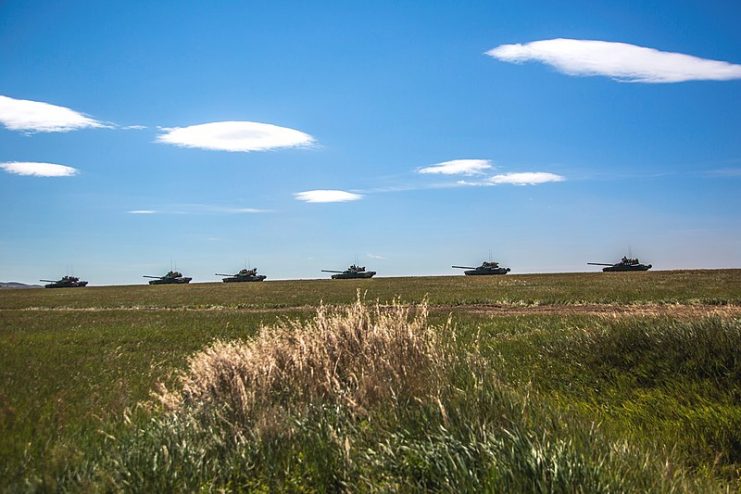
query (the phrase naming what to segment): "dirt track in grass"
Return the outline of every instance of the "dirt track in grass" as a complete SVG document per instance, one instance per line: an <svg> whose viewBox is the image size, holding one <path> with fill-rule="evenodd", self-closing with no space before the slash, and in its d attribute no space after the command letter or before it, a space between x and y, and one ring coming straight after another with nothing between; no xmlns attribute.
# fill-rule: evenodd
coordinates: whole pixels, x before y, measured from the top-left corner
<svg viewBox="0 0 741 494"><path fill-rule="evenodd" d="M652 304L630 305L595 304L576 305L572 304L559 304L557 305L545 305L523 306L501 305L440 306L429 307L434 311L442 311L484 314L495 316L544 315L570 316L576 315L633 316L646 316L695 317L711 316L726 317L732 317L741 316L741 305L684 305L676 304L668 305Z"/></svg>

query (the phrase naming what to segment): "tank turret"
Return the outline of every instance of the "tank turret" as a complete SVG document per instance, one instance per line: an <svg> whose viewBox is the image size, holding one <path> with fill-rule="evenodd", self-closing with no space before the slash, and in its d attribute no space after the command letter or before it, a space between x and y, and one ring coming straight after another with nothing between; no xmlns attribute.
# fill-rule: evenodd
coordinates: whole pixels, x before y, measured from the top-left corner
<svg viewBox="0 0 741 494"><path fill-rule="evenodd" d="M86 281L80 281L79 277L71 276L65 276L58 280L40 280L40 281L48 283L44 288L68 288L83 287L87 286L88 282Z"/></svg>
<svg viewBox="0 0 741 494"><path fill-rule="evenodd" d="M154 278L149 283L150 285L171 284L187 284L193 279L190 277L184 277L181 272L175 271L170 271L163 276L155 276L145 275L142 277L149 278Z"/></svg>
<svg viewBox="0 0 741 494"><path fill-rule="evenodd" d="M216 273L216 276L225 276L222 280L224 283L243 282L257 282L265 280L267 276L257 274L257 268L250 269L242 269L237 273L232 275L220 273Z"/></svg>
<svg viewBox="0 0 741 494"><path fill-rule="evenodd" d="M366 271L366 266L358 266L354 264L344 271L330 270L322 270L322 272L331 273L336 273L331 276L332 279L364 279L371 278L377 273L374 271Z"/></svg>

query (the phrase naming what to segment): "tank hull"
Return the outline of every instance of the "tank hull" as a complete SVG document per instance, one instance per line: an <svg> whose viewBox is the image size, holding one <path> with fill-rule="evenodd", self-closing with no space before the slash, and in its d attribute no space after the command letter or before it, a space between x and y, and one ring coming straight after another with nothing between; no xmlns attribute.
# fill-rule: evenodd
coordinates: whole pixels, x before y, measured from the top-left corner
<svg viewBox="0 0 741 494"><path fill-rule="evenodd" d="M377 273L372 271L365 271L363 272L346 272L334 274L330 277L333 279L368 279L373 277Z"/></svg>
<svg viewBox="0 0 741 494"><path fill-rule="evenodd" d="M225 283L229 283L252 282L260 282L266 279L268 277L264 275L257 275L255 276L251 276L235 277L235 276L223 278L222 281Z"/></svg>
<svg viewBox="0 0 741 494"><path fill-rule="evenodd" d="M466 276L476 276L499 275L505 275L511 270L508 268L498 268L496 269L479 270L477 269L463 271Z"/></svg>
<svg viewBox="0 0 741 494"><path fill-rule="evenodd" d="M149 285L155 285L176 284L187 284L193 279L189 277L185 277L183 278L174 278L158 279L149 281Z"/></svg>
<svg viewBox="0 0 741 494"><path fill-rule="evenodd" d="M618 264L613 266L609 266L602 269L603 272L634 272L647 271L651 269L652 265L645 265L641 264L633 265L628 265Z"/></svg>
<svg viewBox="0 0 741 494"><path fill-rule="evenodd" d="M45 285L45 288L79 288L84 287L89 283L86 281L80 281L82 282L71 283L73 284L65 283L53 283Z"/></svg>

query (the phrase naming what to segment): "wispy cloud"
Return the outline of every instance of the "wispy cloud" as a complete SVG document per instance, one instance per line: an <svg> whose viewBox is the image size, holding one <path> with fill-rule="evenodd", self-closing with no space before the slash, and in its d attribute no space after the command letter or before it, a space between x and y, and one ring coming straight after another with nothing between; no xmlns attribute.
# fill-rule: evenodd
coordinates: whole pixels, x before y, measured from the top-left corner
<svg viewBox="0 0 741 494"><path fill-rule="evenodd" d="M727 168L722 168L709 171L706 175L713 177L717 177L736 178L741 177L741 168L737 167L731 167Z"/></svg>
<svg viewBox="0 0 741 494"><path fill-rule="evenodd" d="M467 180L459 180L437 181L433 183L416 183L400 184L361 189L355 188L348 191L338 190L313 190L295 193L294 197L298 200L313 203L346 202L362 199L364 195L458 188L472 186L490 186L506 184L515 185L536 185L551 182L561 182L567 180L563 176L548 172L513 172L486 176L485 171L493 168L490 160L476 159L462 159L444 162L416 169L417 173L424 174L475 176L475 178Z"/></svg>
<svg viewBox="0 0 741 494"><path fill-rule="evenodd" d="M423 167L417 169L417 173L424 174L461 175L474 175L481 174L486 170L493 168L489 160L475 159L458 159L439 163Z"/></svg>
<svg viewBox="0 0 741 494"><path fill-rule="evenodd" d="M360 200L363 196L360 194L339 190L311 190L294 194L294 197L298 200L311 203L325 203L344 202Z"/></svg>
<svg viewBox="0 0 741 494"><path fill-rule="evenodd" d="M17 99L0 95L0 121L8 130L27 132L65 132L87 128L98 128L110 126L69 108L36 101Z"/></svg>
<svg viewBox="0 0 741 494"><path fill-rule="evenodd" d="M147 126L141 125L129 125L127 126L122 126L118 128L121 128L123 130L143 130L148 128Z"/></svg>
<svg viewBox="0 0 741 494"><path fill-rule="evenodd" d="M0 163L0 167L8 173L20 175L46 177L67 177L77 175L79 171L73 167L57 164L37 162L7 162Z"/></svg>
<svg viewBox="0 0 741 494"><path fill-rule="evenodd" d="M724 80L741 79L741 65L721 61L706 59L680 53L666 52L625 43L588 40L564 39L553 39L520 44L507 44L501 45L486 52L490 56L502 61L517 63L532 61L544 63L565 74L579 76L606 76L621 81L651 83L671 83L695 80Z"/></svg>
<svg viewBox="0 0 741 494"><path fill-rule="evenodd" d="M367 253L366 256L371 259L378 260L386 260L387 258L383 256L379 255L376 255L371 253Z"/></svg>
<svg viewBox="0 0 741 494"><path fill-rule="evenodd" d="M143 209L126 211L129 214L148 215L155 214L175 214L179 215L198 214L259 214L272 212L272 210L266 209L239 207L233 207L216 205L198 204L180 204L154 209Z"/></svg>
<svg viewBox="0 0 741 494"><path fill-rule="evenodd" d="M560 182L565 181L565 177L555 174L547 172L514 172L512 173L498 174L476 182L462 181L457 182L458 185L467 186L489 186L506 184L515 185L537 185L552 182Z"/></svg>
<svg viewBox="0 0 741 494"><path fill-rule="evenodd" d="M315 139L308 134L297 130L270 124L246 121L224 121L174 128L163 128L164 133L158 136L157 141L163 143L171 144L183 147L238 152L262 151L280 148L303 147L315 144Z"/></svg>
<svg viewBox="0 0 741 494"><path fill-rule="evenodd" d="M269 213L273 210L256 208L234 207L212 206L200 205L199 210L205 212L217 213L232 214L256 214Z"/></svg>

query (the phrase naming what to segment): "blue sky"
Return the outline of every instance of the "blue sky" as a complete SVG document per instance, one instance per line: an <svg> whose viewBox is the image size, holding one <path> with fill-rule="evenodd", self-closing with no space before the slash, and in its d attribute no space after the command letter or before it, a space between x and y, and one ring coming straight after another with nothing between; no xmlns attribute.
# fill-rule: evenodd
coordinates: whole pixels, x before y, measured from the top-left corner
<svg viewBox="0 0 741 494"><path fill-rule="evenodd" d="M589 271L586 261L614 261L629 251L659 269L741 267L741 6L736 2L528 2L526 8L517 2L59 2L7 1L0 3L0 127L0 281L32 282L73 272L94 284L145 282L140 275L164 273L173 265L197 281L219 281L212 273L234 271L250 263L272 279L321 277L320 269L340 269L356 260L383 275L455 274L450 264L476 264L492 255L515 272Z"/></svg>

